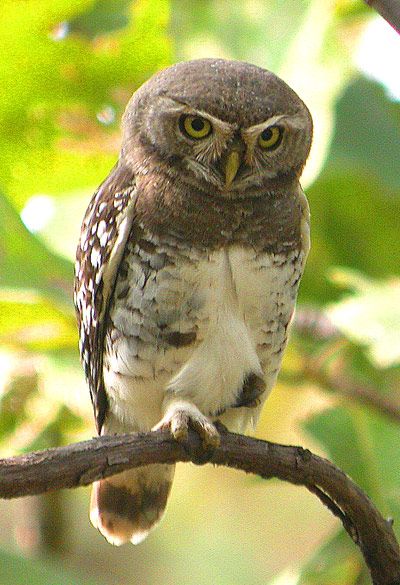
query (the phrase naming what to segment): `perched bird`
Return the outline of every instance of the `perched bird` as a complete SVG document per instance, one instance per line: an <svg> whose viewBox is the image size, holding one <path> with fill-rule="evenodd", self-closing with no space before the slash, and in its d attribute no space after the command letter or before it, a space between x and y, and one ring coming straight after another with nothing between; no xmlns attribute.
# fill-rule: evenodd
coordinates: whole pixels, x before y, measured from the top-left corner
<svg viewBox="0 0 400 585"><path fill-rule="evenodd" d="M250 422L256 423L261 407L277 378L309 246L309 209L299 181L312 141L312 121L308 110L296 93L274 74L250 64L219 59L203 59L177 64L156 74L133 94L123 118L123 140L119 161L92 198L83 221L76 263L75 296L80 333L80 349L100 435L168 428L176 440L185 440L189 426L196 430L208 448L218 445L219 435L214 423L218 418L231 430L243 431ZM117 545L130 541L138 544L163 515L174 474L174 465L149 465L96 482L92 490L91 521L110 542Z"/></svg>

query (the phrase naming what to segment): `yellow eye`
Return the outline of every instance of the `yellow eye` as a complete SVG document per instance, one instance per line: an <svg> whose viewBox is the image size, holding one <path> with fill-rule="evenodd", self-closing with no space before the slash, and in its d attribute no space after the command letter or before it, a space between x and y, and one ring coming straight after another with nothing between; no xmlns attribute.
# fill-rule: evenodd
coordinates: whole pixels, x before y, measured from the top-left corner
<svg viewBox="0 0 400 585"><path fill-rule="evenodd" d="M278 147L281 142L283 135L283 129L278 126L270 126L262 131L258 139L259 146L265 150L272 150Z"/></svg>
<svg viewBox="0 0 400 585"><path fill-rule="evenodd" d="M212 131L212 127L209 121L199 116L190 115L186 115L181 117L180 122L180 127L182 132L191 138L197 139L201 139L205 138L210 135Z"/></svg>

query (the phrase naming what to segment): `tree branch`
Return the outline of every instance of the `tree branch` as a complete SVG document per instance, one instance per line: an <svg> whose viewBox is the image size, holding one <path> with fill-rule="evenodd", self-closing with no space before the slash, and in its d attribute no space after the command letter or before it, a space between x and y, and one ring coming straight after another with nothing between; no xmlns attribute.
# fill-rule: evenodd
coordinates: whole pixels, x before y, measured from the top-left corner
<svg viewBox="0 0 400 585"><path fill-rule="evenodd" d="M328 461L300 447L280 445L231 433L221 428L221 446L212 452L206 454L196 433L190 431L188 441L184 443L178 443L166 432L98 437L92 440L12 458L0 460L0 498L11 498L38 494L57 489L77 487L89 484L96 480L115 474L127 469L153 463L174 463L178 461L191 461L198 464L209 462L216 465L223 465L259 475L265 479L275 477L306 488L313 493L338 517L353 540L360 548L371 573L374 585L400 585L400 551L390 521L384 520L368 497L343 472Z"/></svg>
<svg viewBox="0 0 400 585"><path fill-rule="evenodd" d="M309 381L358 403L369 407L398 424L400 423L400 405L396 402L384 395L378 389L354 379L351 374L347 371L345 365L342 360L338 360L327 369L320 360L311 358L305 361L302 371L303 376Z"/></svg>
<svg viewBox="0 0 400 585"><path fill-rule="evenodd" d="M330 343L321 354L308 356L305 353L302 357L302 365L299 371L296 371L296 383L302 378L309 382L315 383L321 387L346 397L351 400L370 407L395 422L400 424L400 404L398 400L394 400L383 393L377 388L358 380L352 375L343 355L339 355L338 348L345 343L345 339L324 312L318 309L307 307L301 307L297 312L294 324L295 331L302 336L312 339L322 340ZM330 359L336 354L335 360Z"/></svg>
<svg viewBox="0 0 400 585"><path fill-rule="evenodd" d="M377 11L399 34L400 32L400 0L365 0L366 5L367 4Z"/></svg>

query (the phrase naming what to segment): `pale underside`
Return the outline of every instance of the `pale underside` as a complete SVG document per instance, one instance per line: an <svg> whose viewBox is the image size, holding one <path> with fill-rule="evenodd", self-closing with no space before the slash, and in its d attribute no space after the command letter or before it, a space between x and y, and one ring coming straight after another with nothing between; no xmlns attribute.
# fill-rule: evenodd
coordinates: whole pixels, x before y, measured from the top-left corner
<svg viewBox="0 0 400 585"><path fill-rule="evenodd" d="M256 423L263 402L275 383L286 343L288 326L294 311L298 285L303 270L307 249L291 250L287 254L257 253L253 248L234 245L209 253L184 247L173 238L161 239L145 232L140 244L129 241L117 280L110 312L105 347L104 380L110 406L102 433L150 430L162 419L166 396L191 402L204 414L213 419L220 418L229 429L243 431L250 422ZM250 373L264 378L266 387L258 406L234 408L245 379ZM177 348L170 341L178 335L181 343Z"/></svg>

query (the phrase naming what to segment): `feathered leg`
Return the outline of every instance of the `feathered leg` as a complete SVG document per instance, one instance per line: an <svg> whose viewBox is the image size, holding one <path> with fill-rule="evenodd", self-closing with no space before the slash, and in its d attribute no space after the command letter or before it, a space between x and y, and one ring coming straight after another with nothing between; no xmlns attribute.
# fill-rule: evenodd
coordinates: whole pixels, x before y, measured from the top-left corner
<svg viewBox="0 0 400 585"><path fill-rule="evenodd" d="M97 482L93 483L90 510L90 518L92 523L105 537L111 544L119 545L129 542L137 544L144 540L152 528L160 521L165 509L172 484L175 469L175 465L151 465L127 471Z"/></svg>

